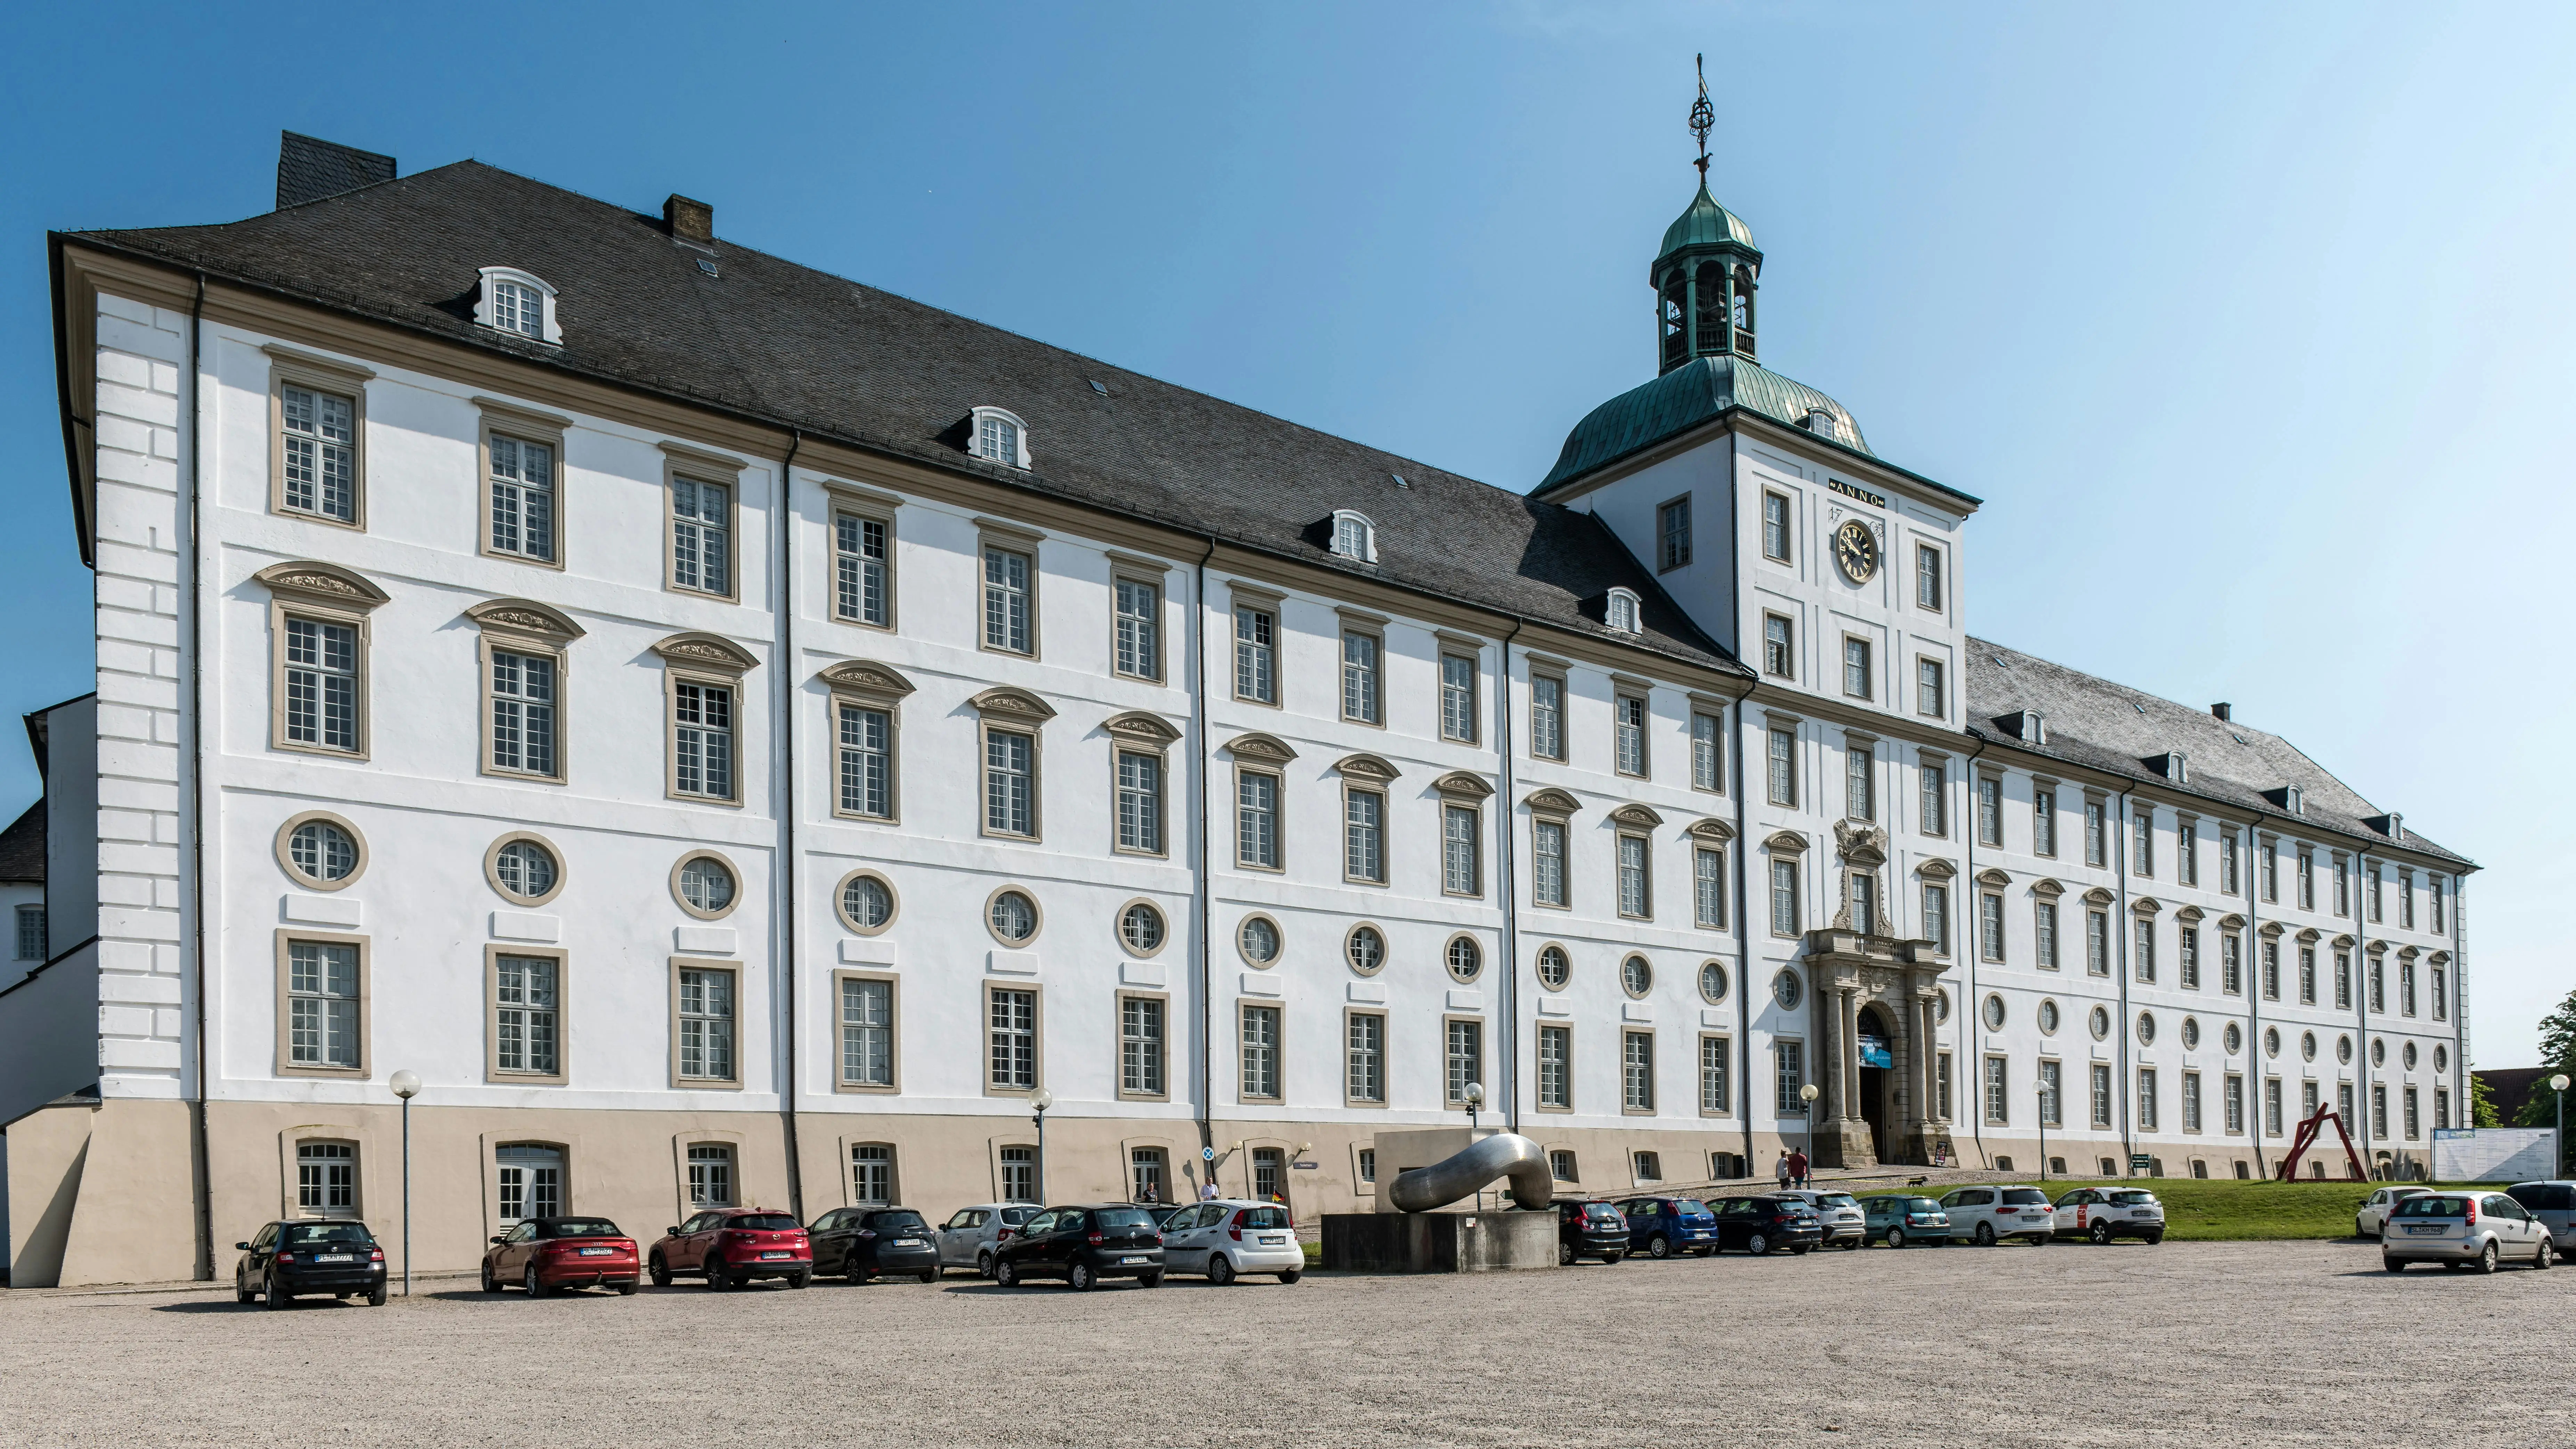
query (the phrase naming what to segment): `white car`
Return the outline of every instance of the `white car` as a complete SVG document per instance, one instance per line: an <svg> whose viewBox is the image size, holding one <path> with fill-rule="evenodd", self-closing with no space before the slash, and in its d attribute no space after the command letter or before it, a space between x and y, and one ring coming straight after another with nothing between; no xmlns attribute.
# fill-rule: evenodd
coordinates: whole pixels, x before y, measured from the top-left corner
<svg viewBox="0 0 2576 1449"><path fill-rule="evenodd" d="M951 1268L971 1269L986 1278L991 1277L994 1255L1001 1241L1042 1210L1041 1205L1028 1203L993 1203L960 1208L936 1233L939 1269L943 1272Z"/></svg>
<svg viewBox="0 0 2576 1449"><path fill-rule="evenodd" d="M2062 1195L2051 1213L2056 1236L2084 1238L2097 1245L2109 1244L2116 1237L2140 1237L2151 1245L2160 1243L2166 1232L2164 1208L2152 1192L2141 1188L2079 1188Z"/></svg>
<svg viewBox="0 0 2576 1449"><path fill-rule="evenodd" d="M1227 1285L1243 1274L1274 1274L1283 1285L1297 1282L1307 1263L1288 1210L1279 1204L1219 1198L1174 1213L1163 1227L1166 1272L1204 1275L1213 1285Z"/></svg>
<svg viewBox="0 0 2576 1449"><path fill-rule="evenodd" d="M2493 1274L2503 1259L2519 1259L2542 1271L2550 1267L2556 1255L2550 1230L2506 1193L2431 1192L2401 1201L2386 1222L2382 1243L2384 1268L2395 1273L2414 1262L2439 1262L2447 1269L2475 1268Z"/></svg>
<svg viewBox="0 0 2576 1449"><path fill-rule="evenodd" d="M2374 1191L2356 1213L2356 1236L2368 1239L2378 1239L2383 1237L2387 1220L2397 1204L2407 1198L2428 1194L2432 1189L2418 1186L2383 1187Z"/></svg>
<svg viewBox="0 0 2576 1449"><path fill-rule="evenodd" d="M2008 1186L1978 1186L1957 1188L1939 1200L1948 1217L1952 1239L1969 1238L1982 1246L1991 1246L2006 1238L2020 1237L2042 1246L2054 1237L2052 1208L2044 1191L2034 1187Z"/></svg>

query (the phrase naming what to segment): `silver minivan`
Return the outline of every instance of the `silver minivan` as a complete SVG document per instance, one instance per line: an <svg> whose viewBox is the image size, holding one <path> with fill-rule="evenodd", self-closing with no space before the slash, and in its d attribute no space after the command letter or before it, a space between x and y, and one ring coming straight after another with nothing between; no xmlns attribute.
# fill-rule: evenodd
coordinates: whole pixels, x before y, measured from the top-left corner
<svg viewBox="0 0 2576 1449"><path fill-rule="evenodd" d="M936 1231L939 1269L968 1268L989 1279L995 1254L1006 1229L1014 1231L1042 1210L1040 1205L1025 1203L1000 1203L977 1205L960 1209Z"/></svg>
<svg viewBox="0 0 2576 1449"><path fill-rule="evenodd" d="M2395 1273L2416 1262L2439 1262L2447 1269L2473 1268L2492 1274L2504 1260L2525 1261L2538 1270L2550 1267L2556 1254L2551 1232L2505 1192L2441 1191L2411 1197L2397 1204L2387 1219L2382 1240L2383 1265Z"/></svg>
<svg viewBox="0 0 2576 1449"><path fill-rule="evenodd" d="M2557 1252L2562 1256L2576 1252L2576 1181L2553 1180L2517 1184L2506 1192L2537 1220L2549 1229Z"/></svg>

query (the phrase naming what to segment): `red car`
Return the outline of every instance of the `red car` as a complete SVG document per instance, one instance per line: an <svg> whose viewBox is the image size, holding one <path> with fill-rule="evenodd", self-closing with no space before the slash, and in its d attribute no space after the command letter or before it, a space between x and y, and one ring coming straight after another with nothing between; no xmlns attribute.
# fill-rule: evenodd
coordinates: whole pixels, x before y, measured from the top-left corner
<svg viewBox="0 0 2576 1449"><path fill-rule="evenodd" d="M729 1208L701 1212L668 1231L651 1249L647 1269L655 1286L667 1286L675 1275L702 1275L710 1289L730 1289L757 1278L783 1277L791 1289L804 1289L812 1279L812 1250L807 1233L791 1213L755 1208Z"/></svg>
<svg viewBox="0 0 2576 1449"><path fill-rule="evenodd" d="M638 1246L612 1222L604 1219L567 1216L525 1219L507 1234L493 1237L481 1264L481 1288L486 1293L499 1293L508 1282L519 1282L533 1298L571 1287L611 1287L623 1296L635 1293L638 1283Z"/></svg>

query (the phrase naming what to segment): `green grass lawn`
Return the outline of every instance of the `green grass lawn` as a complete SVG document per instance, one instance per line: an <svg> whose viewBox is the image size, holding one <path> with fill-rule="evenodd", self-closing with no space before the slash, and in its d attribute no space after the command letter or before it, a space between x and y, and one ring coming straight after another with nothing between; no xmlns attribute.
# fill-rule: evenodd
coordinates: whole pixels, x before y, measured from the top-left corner
<svg viewBox="0 0 2576 1449"><path fill-rule="evenodd" d="M2196 1241L2316 1239L2352 1237L2355 1211L2380 1184L2345 1180L2264 1181L2165 1179L2052 1180L2046 1185L2052 1200L2078 1186L2105 1188L2142 1187L2153 1191L2165 1207L2169 1238ZM2498 1183L2462 1185L2478 1189L2498 1190Z"/></svg>

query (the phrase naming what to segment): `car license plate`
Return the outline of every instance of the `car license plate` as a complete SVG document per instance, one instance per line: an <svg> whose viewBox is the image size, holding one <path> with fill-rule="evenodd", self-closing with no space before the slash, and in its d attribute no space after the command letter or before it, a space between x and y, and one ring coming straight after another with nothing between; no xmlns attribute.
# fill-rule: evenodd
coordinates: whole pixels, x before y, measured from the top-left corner
<svg viewBox="0 0 2576 1449"><path fill-rule="evenodd" d="M1121 1265L1140 1265L1145 1263L1149 1260L1145 1256L1137 1255L1132 1255L1120 1258Z"/></svg>
<svg viewBox="0 0 2576 1449"><path fill-rule="evenodd" d="M2408 1225L2407 1232L2412 1235L2436 1235L2445 1231L2445 1227L2438 1225Z"/></svg>
<svg viewBox="0 0 2576 1449"><path fill-rule="evenodd" d="M604 1247L584 1247L578 1250L578 1255L584 1257L612 1255L614 1249Z"/></svg>
<svg viewBox="0 0 2576 1449"><path fill-rule="evenodd" d="M338 1254L323 1254L315 1255L313 1261L320 1263L344 1263L354 1261L354 1254L340 1253Z"/></svg>
<svg viewBox="0 0 2576 1449"><path fill-rule="evenodd" d="M780 1260L787 1259L792 1256L790 1252L781 1250L782 1251L763 1251L759 1256L764 1260Z"/></svg>
<svg viewBox="0 0 2576 1449"><path fill-rule="evenodd" d="M922 1240L909 1238L895 1239L893 1246L902 1247L920 1247L925 1245Z"/></svg>
<svg viewBox="0 0 2576 1449"><path fill-rule="evenodd" d="M1284 1246L1288 1239L1283 1235L1264 1235L1258 1240L1263 1246Z"/></svg>

